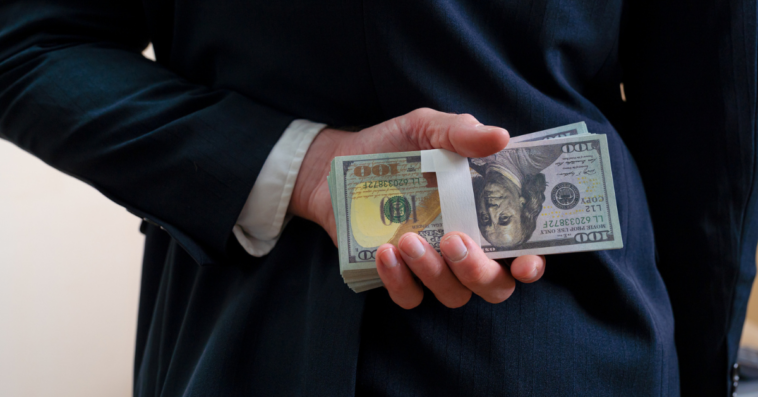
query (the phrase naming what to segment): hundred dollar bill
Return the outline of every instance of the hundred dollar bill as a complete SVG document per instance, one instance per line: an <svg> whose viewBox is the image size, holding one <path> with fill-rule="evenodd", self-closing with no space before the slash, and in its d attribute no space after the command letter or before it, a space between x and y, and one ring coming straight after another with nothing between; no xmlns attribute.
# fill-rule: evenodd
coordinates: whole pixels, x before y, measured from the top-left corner
<svg viewBox="0 0 758 397"><path fill-rule="evenodd" d="M353 291L358 293L366 291L371 289L378 288L383 286L383 282L377 277L377 278L370 280L351 282L346 283Z"/></svg>
<svg viewBox="0 0 758 397"><path fill-rule="evenodd" d="M580 135L589 134L585 123L583 122L576 123L550 129L527 134L511 138L510 142L514 143L521 142L552 139L561 138ZM333 174L330 172L327 179L330 190L331 198L335 197L333 190ZM332 203L334 212L336 215L336 202L333 198ZM332 170L334 163L334 158L332 161Z"/></svg>
<svg viewBox="0 0 758 397"><path fill-rule="evenodd" d="M618 248L622 246L606 140L604 135L589 134L583 122L522 136L520 143L514 138L506 149L492 156L479 159L469 159L481 244L487 255L493 258L505 258L528 254L544 254ZM375 250L384 243L395 244L406 231L418 233L437 249L444 230L435 173L421 173L420 152L406 152L342 157L334 159L328 180L337 224L341 274L350 287L357 292L381 286L375 266Z"/></svg>
<svg viewBox="0 0 758 397"><path fill-rule="evenodd" d="M589 134L585 123L583 122L576 123L554 128L536 132L510 138L510 144L521 142L555 139Z"/></svg>
<svg viewBox="0 0 758 397"><path fill-rule="evenodd" d="M623 248L620 230L607 141L605 135L586 134L568 138L517 143L491 156L469 160L473 182L477 216L483 250L492 258L504 258L530 254L550 254Z"/></svg>
<svg viewBox="0 0 758 397"><path fill-rule="evenodd" d="M408 232L414 232L424 237L437 249L443 233L440 205L435 173L421 173L420 151L412 152L337 157L333 169L337 208L336 213L341 272L346 281L363 281L378 278L375 265L375 255L377 247L386 243L396 244L401 236Z"/></svg>

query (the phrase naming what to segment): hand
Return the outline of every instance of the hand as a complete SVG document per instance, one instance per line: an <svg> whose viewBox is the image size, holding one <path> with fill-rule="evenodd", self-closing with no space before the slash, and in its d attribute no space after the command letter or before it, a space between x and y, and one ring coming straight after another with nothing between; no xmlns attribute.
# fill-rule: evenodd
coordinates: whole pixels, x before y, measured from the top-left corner
<svg viewBox="0 0 758 397"><path fill-rule="evenodd" d="M473 116L466 114L459 115L444 113L429 109L419 109L355 133L326 128L315 138L303 160L293 192L289 208L290 213L315 222L322 226L337 245L336 226L327 181L330 162L335 156L436 149L446 149L467 157L484 157L500 151L507 145L509 138L507 131L502 128L482 125ZM543 256L525 255L514 260L509 271L499 263L488 258L479 247L464 233L450 232L441 239L442 258L425 240L414 233L406 233L399 241L399 250L390 244L380 246L376 255L378 272L394 302L407 310L419 305L423 297L423 290L413 274L434 293L439 301L449 307L459 307L467 303L473 292L492 304L502 302L510 296L515 288L515 279L524 282L534 282L544 274L545 260Z"/></svg>

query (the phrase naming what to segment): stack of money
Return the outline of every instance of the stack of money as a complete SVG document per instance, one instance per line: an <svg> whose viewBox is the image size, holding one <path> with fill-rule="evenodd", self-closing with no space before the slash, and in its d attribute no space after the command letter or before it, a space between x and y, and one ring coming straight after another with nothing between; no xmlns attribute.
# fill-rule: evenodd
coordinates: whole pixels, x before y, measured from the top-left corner
<svg viewBox="0 0 758 397"><path fill-rule="evenodd" d="M468 159L472 190L481 246L490 258L510 258L528 254L548 254L615 249L623 247L620 231L606 135L588 133L585 123L581 122L512 138L504 150L488 157ZM377 248L386 242L396 246L401 236L408 232L418 233L439 251L440 240L445 233L436 172L421 172L421 151L335 157L332 162L328 181L337 227L341 276L356 293L383 286L374 263Z"/></svg>

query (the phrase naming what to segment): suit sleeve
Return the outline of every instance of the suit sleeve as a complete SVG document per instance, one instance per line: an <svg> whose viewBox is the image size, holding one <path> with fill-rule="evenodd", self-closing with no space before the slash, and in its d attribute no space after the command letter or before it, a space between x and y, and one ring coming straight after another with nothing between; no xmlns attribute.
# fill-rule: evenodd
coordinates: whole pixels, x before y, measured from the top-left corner
<svg viewBox="0 0 758 397"><path fill-rule="evenodd" d="M755 268L756 244L758 240L758 133L756 129L756 91L757 59L756 2L751 0L726 0L684 1L630 0L625 9L619 50L627 101L620 130L639 167L649 202L658 250L658 267L669 292L673 310L682 395L727 396L733 389L733 370Z"/></svg>
<svg viewBox="0 0 758 397"><path fill-rule="evenodd" d="M284 132L268 156L258 176L233 230L235 236L242 247L249 255L260 257L268 254L276 244L291 215L288 216L288 208L297 177L305 155L316 136L326 125L302 119L293 121Z"/></svg>
<svg viewBox="0 0 758 397"><path fill-rule="evenodd" d="M108 1L83 0L53 1L24 0L0 2L0 135L54 167L91 185L135 214L163 227L201 264L211 263L227 255L233 241L232 230L259 172L272 148L293 117L225 89L214 89L190 82L157 63L144 59L140 53L149 40L141 2L120 0Z"/></svg>

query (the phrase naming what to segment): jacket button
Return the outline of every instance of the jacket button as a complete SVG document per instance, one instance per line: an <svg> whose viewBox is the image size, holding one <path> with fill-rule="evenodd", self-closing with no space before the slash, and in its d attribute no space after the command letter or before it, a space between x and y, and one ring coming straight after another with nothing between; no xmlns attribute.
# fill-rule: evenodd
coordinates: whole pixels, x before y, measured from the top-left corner
<svg viewBox="0 0 758 397"><path fill-rule="evenodd" d="M734 363L732 369L731 373L732 379L732 396L736 396L736 392L738 385L740 377L739 375L739 371L740 367L738 363Z"/></svg>

